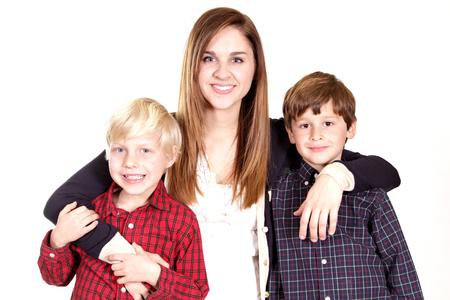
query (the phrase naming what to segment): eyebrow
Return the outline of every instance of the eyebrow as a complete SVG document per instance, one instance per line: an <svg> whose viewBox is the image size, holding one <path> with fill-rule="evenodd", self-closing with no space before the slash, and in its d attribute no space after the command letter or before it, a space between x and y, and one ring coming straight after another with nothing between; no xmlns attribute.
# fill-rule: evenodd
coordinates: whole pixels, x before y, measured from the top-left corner
<svg viewBox="0 0 450 300"><path fill-rule="evenodd" d="M248 55L248 53L244 51L235 51L230 53L230 56L243 55ZM216 53L213 51L205 51L205 54L209 54L215 56L216 56Z"/></svg>

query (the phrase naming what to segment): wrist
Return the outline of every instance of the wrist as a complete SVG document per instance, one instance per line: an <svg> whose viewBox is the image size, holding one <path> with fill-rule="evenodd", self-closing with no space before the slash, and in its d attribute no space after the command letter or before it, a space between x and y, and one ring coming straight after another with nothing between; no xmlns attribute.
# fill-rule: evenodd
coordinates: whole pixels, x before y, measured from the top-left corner
<svg viewBox="0 0 450 300"><path fill-rule="evenodd" d="M51 248L55 249L60 248L61 248L67 245L67 242L60 236L58 230L57 232L56 228L51 232L49 241Z"/></svg>
<svg viewBox="0 0 450 300"><path fill-rule="evenodd" d="M154 265L149 273L149 277L147 281L148 283L154 287L156 287L158 283L161 273L161 267L158 263L154 263Z"/></svg>

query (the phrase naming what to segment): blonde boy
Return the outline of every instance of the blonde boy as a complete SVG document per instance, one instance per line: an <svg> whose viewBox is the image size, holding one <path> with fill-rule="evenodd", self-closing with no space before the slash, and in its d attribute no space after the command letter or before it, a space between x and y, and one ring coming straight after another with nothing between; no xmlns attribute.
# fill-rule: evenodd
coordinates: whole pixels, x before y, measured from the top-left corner
<svg viewBox="0 0 450 300"><path fill-rule="evenodd" d="M93 200L94 211L89 210L83 206L76 208L76 203L69 204L61 211L55 228L47 234L42 243L39 265L42 276L47 283L55 285L67 285L75 274L77 277L71 299L126 299L131 297L127 289L135 299L147 298L151 299L172 298L181 299L204 298L208 290L199 229L195 215L189 208L170 197L167 193L161 178L167 169L175 162L181 146L181 133L176 121L163 106L151 99L143 98L134 101L112 117L107 134L107 153L110 174L114 182L107 192ZM116 227L120 233L128 242L132 243L136 254L116 254L108 256L109 260L115 262L112 266L100 260L93 258L71 243L95 227L98 218Z"/></svg>

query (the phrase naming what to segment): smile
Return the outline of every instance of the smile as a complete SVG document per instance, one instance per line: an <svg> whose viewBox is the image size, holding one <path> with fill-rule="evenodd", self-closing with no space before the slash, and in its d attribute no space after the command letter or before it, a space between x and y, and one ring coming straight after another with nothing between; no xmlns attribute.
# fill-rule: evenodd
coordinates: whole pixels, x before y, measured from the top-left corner
<svg viewBox="0 0 450 300"><path fill-rule="evenodd" d="M213 84L211 85L215 92L221 94L227 94L231 92L233 90L234 86L235 85L221 85Z"/></svg>
<svg viewBox="0 0 450 300"><path fill-rule="evenodd" d="M145 175L139 174L124 174L122 176L126 182L131 183L136 183L140 182L144 179Z"/></svg>
<svg viewBox="0 0 450 300"><path fill-rule="evenodd" d="M309 147L309 149L313 152L321 152L327 149L327 146L321 146L319 147Z"/></svg>

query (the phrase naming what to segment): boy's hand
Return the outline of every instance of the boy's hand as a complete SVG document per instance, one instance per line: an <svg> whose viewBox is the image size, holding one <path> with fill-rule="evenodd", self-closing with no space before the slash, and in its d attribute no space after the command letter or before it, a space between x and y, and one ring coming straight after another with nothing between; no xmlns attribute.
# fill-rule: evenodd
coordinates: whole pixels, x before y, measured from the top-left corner
<svg viewBox="0 0 450 300"><path fill-rule="evenodd" d="M157 254L146 252L140 246L133 242L133 247L135 248L136 254L115 254L108 257L109 261L120 261L117 263L112 264L111 268L114 272L114 276L120 277L117 282L119 284L124 284L130 282L147 282L153 286L155 286L159 278L161 271L160 265L167 267L170 265L166 262Z"/></svg>
<svg viewBox="0 0 450 300"><path fill-rule="evenodd" d="M134 300L140 300L145 299L148 297L149 293L146 287L140 282L128 282L130 283L126 283L125 286L126 290L130 293Z"/></svg>
<svg viewBox="0 0 450 300"><path fill-rule="evenodd" d="M308 223L309 225L310 238L312 242L316 242L319 236L321 240L325 240L327 233L327 223L329 218L329 225L328 234L332 235L335 234L338 215L338 212L342 198L343 191L336 181L328 175L324 174L317 177L315 182L309 191L305 200L302 204L299 209L294 212L295 217L301 215L299 236L302 240L306 238Z"/></svg>
<svg viewBox="0 0 450 300"><path fill-rule="evenodd" d="M77 202L72 202L64 207L59 214L57 223L50 236L50 246L53 248L59 248L63 247L69 243L78 239L96 227L98 222L99 215L83 206L76 208Z"/></svg>

